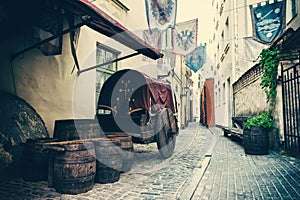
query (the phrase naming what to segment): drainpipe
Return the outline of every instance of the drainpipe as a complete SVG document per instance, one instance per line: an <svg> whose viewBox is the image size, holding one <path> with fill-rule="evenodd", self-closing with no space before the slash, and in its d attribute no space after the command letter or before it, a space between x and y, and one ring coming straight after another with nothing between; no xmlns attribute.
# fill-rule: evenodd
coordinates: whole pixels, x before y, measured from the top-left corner
<svg viewBox="0 0 300 200"><path fill-rule="evenodd" d="M233 1L233 5L234 23L234 60L233 65L234 63L233 70L233 78L232 83L236 81L239 74L239 63L238 58L239 53L238 44L238 14L237 7L238 3L236 2L239 0L235 0Z"/></svg>
<svg viewBox="0 0 300 200"><path fill-rule="evenodd" d="M180 114L181 112L180 117L180 127L184 128L183 127L185 126L182 127L183 117L183 107L182 94L182 90L183 88L181 84L180 91ZM183 72L182 65L182 56L180 56L180 69L181 73L180 71L181 78L181 82L183 85L182 77L183 79L182 74L182 70Z"/></svg>

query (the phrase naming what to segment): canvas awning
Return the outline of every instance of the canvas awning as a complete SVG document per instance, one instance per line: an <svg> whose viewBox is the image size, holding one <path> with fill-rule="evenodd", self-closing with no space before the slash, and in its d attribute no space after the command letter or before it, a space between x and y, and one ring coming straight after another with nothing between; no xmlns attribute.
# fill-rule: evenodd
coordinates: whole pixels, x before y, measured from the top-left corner
<svg viewBox="0 0 300 200"><path fill-rule="evenodd" d="M92 3L87 0L61 0L57 1L58 6L59 5L73 13L80 16L87 16L91 18L86 22L87 26L100 33L112 38L117 41L130 48L135 50L140 53L150 58L155 59L161 58L163 56L158 49L156 49L146 43L140 38L121 24Z"/></svg>
<svg viewBox="0 0 300 200"><path fill-rule="evenodd" d="M277 38L272 44L270 48L279 48L279 51L282 55L283 53L283 58L294 59L292 58L299 59L300 45L300 28L299 28L296 30L290 28L283 32L280 37ZM284 54L287 54L287 56L284 56Z"/></svg>
<svg viewBox="0 0 300 200"><path fill-rule="evenodd" d="M29 29L36 24L45 7L52 5L55 7L61 8L70 13L78 16L82 18L82 23L77 24L62 31L62 33L56 34L51 37L24 49L12 55L12 59L25 52L35 48L44 43L48 42L81 26L86 25L92 29L115 40L128 47L138 52L130 56L142 54L152 59L158 59L164 56L162 55L159 50L147 44L143 40L114 19L92 3L87 0L50 0L49 2L45 0L31 0L30 3L22 1L18 1L23 9L19 9L15 7L14 3L7 1L0 3L0 8L2 6L8 18L0 18L0 24L4 25L8 24L7 30L7 34L0 33L1 38L4 40L8 38L12 35L17 35L17 33L21 33L23 29ZM20 21L20 17L24 17L24 21ZM123 59L130 57L129 55ZM32 7L28 6L32 4Z"/></svg>

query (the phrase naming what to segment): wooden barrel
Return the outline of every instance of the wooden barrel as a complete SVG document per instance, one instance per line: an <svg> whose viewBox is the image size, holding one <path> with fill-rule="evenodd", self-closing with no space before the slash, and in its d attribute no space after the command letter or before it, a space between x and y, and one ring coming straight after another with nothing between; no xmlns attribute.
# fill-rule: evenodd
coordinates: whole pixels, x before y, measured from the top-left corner
<svg viewBox="0 0 300 200"><path fill-rule="evenodd" d="M105 137L105 135L101 129L100 124L99 126L98 120L92 119L68 119L64 120L57 120L55 121L54 134L54 138L58 138L61 141L66 141L84 139L97 138L101 137Z"/></svg>
<svg viewBox="0 0 300 200"><path fill-rule="evenodd" d="M257 127L251 127L251 129L244 129L243 132L243 143L244 149L246 154L260 155L264 155L269 153L269 140L268 129Z"/></svg>
<svg viewBox="0 0 300 200"><path fill-rule="evenodd" d="M48 174L48 160L49 152L48 150L44 148L44 144L48 142L54 142L58 140L54 138L38 138L34 139L27 139L21 156L21 175L24 181L43 181L47 180Z"/></svg>
<svg viewBox="0 0 300 200"><path fill-rule="evenodd" d="M113 138L101 138L97 140L94 140L95 151L97 160L96 162L96 166L97 168L96 173L95 182L100 183L112 183L118 181L120 177L120 170L122 166L122 159L120 143L121 142L117 139Z"/></svg>
<svg viewBox="0 0 300 200"><path fill-rule="evenodd" d="M53 185L57 192L69 194L77 194L81 193L86 192L93 188L96 171L96 165L95 152L93 142L68 141L58 143L60 148L64 148L63 152L58 151L54 151L53 160Z"/></svg>
<svg viewBox="0 0 300 200"><path fill-rule="evenodd" d="M117 133L113 134L108 134L107 137L110 138L116 138L120 140L121 146L122 152L121 150L122 160L122 166L120 170L122 172L127 172L131 170L132 166L134 153L134 149L132 141L132 137L126 134L120 133Z"/></svg>

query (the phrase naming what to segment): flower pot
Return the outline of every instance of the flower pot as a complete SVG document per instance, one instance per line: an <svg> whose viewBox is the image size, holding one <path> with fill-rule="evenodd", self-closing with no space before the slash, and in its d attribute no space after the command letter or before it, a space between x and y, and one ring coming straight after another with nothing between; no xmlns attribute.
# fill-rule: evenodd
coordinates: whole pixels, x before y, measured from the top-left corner
<svg viewBox="0 0 300 200"><path fill-rule="evenodd" d="M243 144L245 151L246 154L259 155L265 155L269 153L269 129L260 127L251 127L251 129L244 129L243 134Z"/></svg>

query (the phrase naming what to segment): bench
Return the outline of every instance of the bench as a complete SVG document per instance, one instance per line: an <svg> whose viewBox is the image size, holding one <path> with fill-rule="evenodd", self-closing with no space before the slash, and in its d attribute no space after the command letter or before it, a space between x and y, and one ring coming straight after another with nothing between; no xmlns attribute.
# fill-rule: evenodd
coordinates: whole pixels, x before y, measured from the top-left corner
<svg viewBox="0 0 300 200"><path fill-rule="evenodd" d="M235 116L237 117L232 117L232 121L233 127L225 127L221 128L223 129L224 136L227 137L231 136L241 138L242 140L243 135L244 123L247 121L248 117L244 116Z"/></svg>

